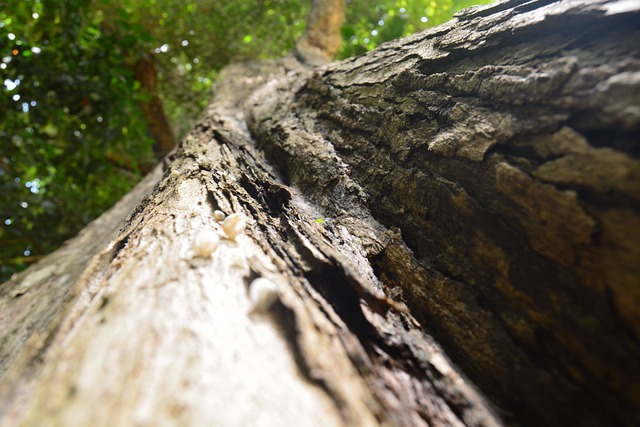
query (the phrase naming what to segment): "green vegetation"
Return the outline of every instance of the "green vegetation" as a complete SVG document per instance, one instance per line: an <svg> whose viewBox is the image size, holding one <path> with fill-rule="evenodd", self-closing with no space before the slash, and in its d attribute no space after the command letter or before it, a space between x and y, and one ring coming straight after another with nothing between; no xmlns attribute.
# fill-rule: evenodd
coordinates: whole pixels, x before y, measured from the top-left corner
<svg viewBox="0 0 640 427"><path fill-rule="evenodd" d="M376 47L385 42L409 35L428 28L439 25L451 19L453 14L461 9L475 5L490 3L494 0L403 0L372 2L368 2L360 0L347 0L347 17L346 22L342 29L342 35L345 42L339 58L345 58L361 54Z"/></svg>
<svg viewBox="0 0 640 427"><path fill-rule="evenodd" d="M142 59L153 64L158 78L159 94L175 133L180 137L189 129L208 100L211 84L220 69L230 62L254 58L267 58L285 55L303 32L310 3L290 0L231 1L195 0L176 2L172 0L6 0L0 14L0 192L0 282L53 250L124 195L154 163L153 140L148 136L147 122L139 105L151 96L137 79L133 66ZM348 17L342 32L345 43L340 58L360 54L382 43L446 21L458 9L491 0L423 0L381 1L374 5L364 0L348 0Z"/></svg>

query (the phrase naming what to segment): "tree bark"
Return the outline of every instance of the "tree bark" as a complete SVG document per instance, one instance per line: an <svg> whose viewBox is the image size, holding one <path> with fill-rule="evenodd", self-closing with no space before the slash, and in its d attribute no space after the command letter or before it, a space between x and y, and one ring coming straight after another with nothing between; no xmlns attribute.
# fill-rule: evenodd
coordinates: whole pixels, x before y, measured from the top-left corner
<svg viewBox="0 0 640 427"><path fill-rule="evenodd" d="M288 93L288 100L260 98L251 106L250 128L271 160L279 165L286 182L293 182L357 236L360 217L371 215L389 229L401 230L384 249L374 248L367 253L379 278L390 286L400 286L413 312L486 391L523 422L568 424L639 423L640 383L638 340L640 333L640 216L640 165L637 160L639 119L638 3L599 1L581 5L574 2L504 2L462 13L456 21L381 48L371 54L328 66ZM281 88L293 85L284 79Z"/></svg>
<svg viewBox="0 0 640 427"><path fill-rule="evenodd" d="M640 4L623 0L579 1L506 1L467 10L450 23L384 46L363 56L313 69L293 59L237 64L222 72L211 104L192 133L145 184L62 249L0 288L0 414L3 425L418 425L637 425L640 421L640 314L640 166L637 142L640 129ZM491 404L472 386L473 381L491 398ZM432 334L465 373L451 363ZM114 238L126 211L133 210ZM221 222L218 210L234 216Z"/></svg>
<svg viewBox="0 0 640 427"><path fill-rule="evenodd" d="M158 92L157 83L157 75L155 67L150 58L146 58L137 60L133 68L136 76L136 80L140 83L142 89L149 98L140 102L140 106L147 122L149 135L154 141L153 149L157 159L162 159L176 147L177 141L166 114Z"/></svg>
<svg viewBox="0 0 640 427"><path fill-rule="evenodd" d="M345 0L313 0L312 4L312 8L307 21L307 27L304 34L297 42L294 50L294 54L300 62L310 65L320 65L333 60L339 51L342 45L342 38L340 33L340 29L344 21L345 13Z"/></svg>

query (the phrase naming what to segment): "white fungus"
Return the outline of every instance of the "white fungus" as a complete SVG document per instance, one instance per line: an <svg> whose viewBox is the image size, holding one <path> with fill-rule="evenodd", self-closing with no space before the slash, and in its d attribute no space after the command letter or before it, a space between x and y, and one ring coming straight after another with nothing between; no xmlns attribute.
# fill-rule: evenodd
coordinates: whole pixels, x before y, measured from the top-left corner
<svg viewBox="0 0 640 427"><path fill-rule="evenodd" d="M170 173L170 177L175 177L173 178L180 176L180 172L176 169L172 169Z"/></svg>
<svg viewBox="0 0 640 427"><path fill-rule="evenodd" d="M195 257L199 257L204 258L210 257L217 247L219 243L219 237L217 233L212 230L203 230L198 233L194 240L192 244L192 250Z"/></svg>
<svg viewBox="0 0 640 427"><path fill-rule="evenodd" d="M250 283L249 290L249 298L253 311L263 311L269 309L278 298L279 295L277 286L271 281L265 278L257 278Z"/></svg>
<svg viewBox="0 0 640 427"><path fill-rule="evenodd" d="M245 215L241 213L235 213L228 216L221 224L221 226L227 237L232 240L235 240L238 235L244 232L247 224Z"/></svg>
<svg viewBox="0 0 640 427"><path fill-rule="evenodd" d="M214 220L219 222L224 220L226 216L225 213L220 210L215 210L213 213Z"/></svg>

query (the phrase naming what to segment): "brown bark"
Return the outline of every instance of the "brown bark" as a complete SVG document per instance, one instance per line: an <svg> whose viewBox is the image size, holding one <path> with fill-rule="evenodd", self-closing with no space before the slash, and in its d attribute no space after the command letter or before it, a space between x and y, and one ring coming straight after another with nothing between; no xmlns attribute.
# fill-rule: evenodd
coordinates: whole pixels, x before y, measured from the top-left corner
<svg viewBox="0 0 640 427"><path fill-rule="evenodd" d="M150 136L154 141L154 152L158 159L162 159L177 146L177 142L173 130L165 113L163 105L158 93L157 82L157 76L155 68L150 59L140 59L135 63L134 68L136 77L148 99L139 103L147 122L148 130Z"/></svg>
<svg viewBox="0 0 640 427"><path fill-rule="evenodd" d="M3 295L9 330L20 328L14 321L21 314L20 324L27 325L4 348L15 350L1 358L5 372L0 393L5 424L42 425L155 425L160 421L173 425L460 425L498 425L498 421L479 395L401 305L384 296L357 239L341 227L316 222L324 213L292 188L283 185L253 145L238 106L268 79L285 71L279 64L257 64L257 72L249 65L229 69L217 88L217 95L195 131L184 140L154 192L125 223L119 236L93 259L83 276L74 279L62 302L49 296L46 273L33 273L4 286L5 293L19 283L23 291ZM277 303L270 310L253 309L247 295L250 284L257 277L266 278L279 287ZM248 215L249 229L234 240L226 238L212 212L216 209ZM195 243L212 231L221 238L210 257L197 257ZM40 313L20 310L27 301L36 301L56 313L47 319ZM284 60L284 65L306 73L296 62ZM86 243L79 239L68 246L81 251Z"/></svg>
<svg viewBox="0 0 640 427"><path fill-rule="evenodd" d="M634 425L640 421L638 325L639 191L638 133L640 129L638 40L640 7L631 2L598 0L589 3L568 1L505 2L465 12L451 23L381 48L361 57L315 69L300 65L294 59L234 65L222 73L212 102L197 126L169 159L161 180L112 237L118 224L155 179L56 253L0 288L0 425L500 425L499 417L426 332L433 333L498 406L508 422L526 425ZM234 239L227 238L214 210L247 215L248 229ZM250 296L255 278L268 279L277 289L273 307L252 306Z"/></svg>
<svg viewBox="0 0 640 427"><path fill-rule="evenodd" d="M303 36L297 41L294 54L301 62L312 65L320 65L333 60L340 49L342 42L342 38L340 33L340 29L344 21L345 13L345 0L313 0L312 8L307 21L307 27Z"/></svg>
<svg viewBox="0 0 640 427"><path fill-rule="evenodd" d="M639 4L628 2L511 2L471 10L446 25L384 46L370 54L326 67L276 102L256 97L249 126L271 160L278 164L285 177L329 211L328 215L357 235L363 218L370 214L388 228L400 230L383 249L373 246L368 255L381 280L389 286L400 286L411 309L476 381L521 423L535 425L640 424L640 314L640 211L639 115ZM284 79L281 88L293 86Z"/></svg>

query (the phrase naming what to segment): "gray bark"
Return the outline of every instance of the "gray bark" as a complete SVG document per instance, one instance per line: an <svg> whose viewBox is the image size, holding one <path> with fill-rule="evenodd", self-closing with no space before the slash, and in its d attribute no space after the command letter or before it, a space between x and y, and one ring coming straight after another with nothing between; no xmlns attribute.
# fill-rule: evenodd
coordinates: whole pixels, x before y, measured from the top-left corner
<svg viewBox="0 0 640 427"><path fill-rule="evenodd" d="M640 127L640 3L625 1L507 1L468 10L450 23L382 47L364 56L311 69L293 59L233 65L221 74L211 105L168 162L163 177L153 176L133 195L58 252L0 288L0 414L3 425L428 425L635 425L640 423L640 314L640 167L637 144ZM247 231L232 239L215 217L214 210L247 215ZM269 279L276 301L270 308L251 298L255 278ZM126 211L138 205L114 237ZM435 337L464 372L456 367L431 336ZM491 398L491 404L473 387L472 382ZM155 181L152 195L137 203Z"/></svg>

